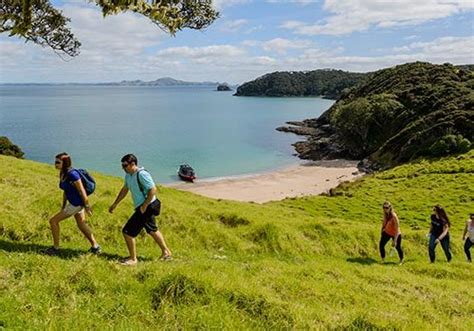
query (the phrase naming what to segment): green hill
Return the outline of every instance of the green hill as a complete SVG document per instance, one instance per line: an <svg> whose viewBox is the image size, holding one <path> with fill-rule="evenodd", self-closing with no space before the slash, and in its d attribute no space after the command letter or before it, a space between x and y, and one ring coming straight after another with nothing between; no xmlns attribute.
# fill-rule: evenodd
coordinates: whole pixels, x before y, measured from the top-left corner
<svg viewBox="0 0 474 331"><path fill-rule="evenodd" d="M340 97L344 91L363 80L367 74L359 73L353 73L340 70L328 69L320 69L322 70L283 72L275 72L264 75L252 81L243 84L237 88L235 96L267 96L272 97L295 96L322 96L331 99L336 99Z"/></svg>
<svg viewBox="0 0 474 331"><path fill-rule="evenodd" d="M112 216L106 212L122 184L122 179L94 173L99 188L91 198L94 210L90 224L104 251L100 257L86 254L88 245L71 218L61 223L62 254L56 258L37 253L52 243L47 219L60 208L61 193L57 187L57 174L53 166L0 155L0 327L9 330L42 329L128 329L216 329L261 330L266 329L393 330L416 329L474 330L474 295L472 290L474 266L465 262L461 239L464 223L473 206L474 188L474 151L467 154L435 161L420 161L368 176L332 191L331 195L292 199L260 205L210 199L160 186L163 209L159 224L175 257L172 262L160 262L158 247L144 234L136 240L140 263L134 268L121 267L115 261L127 251L120 231L132 208L128 197ZM398 267L394 255L387 264L379 264L378 247L382 202L387 199L392 202L400 217L407 263ZM428 263L426 240L431 206L437 203L445 206L452 221L451 230L453 261L448 264L438 246L436 264Z"/></svg>
<svg viewBox="0 0 474 331"><path fill-rule="evenodd" d="M367 158L370 166L377 169L386 168L412 160L420 156L440 156L466 152L473 146L474 136L474 72L467 66L456 67L450 64L438 65L427 63L415 62L380 70L371 74L368 78L345 94L327 111L316 120L309 120L305 122L314 132L308 141L295 145L302 158L315 159L341 157L357 159Z"/></svg>

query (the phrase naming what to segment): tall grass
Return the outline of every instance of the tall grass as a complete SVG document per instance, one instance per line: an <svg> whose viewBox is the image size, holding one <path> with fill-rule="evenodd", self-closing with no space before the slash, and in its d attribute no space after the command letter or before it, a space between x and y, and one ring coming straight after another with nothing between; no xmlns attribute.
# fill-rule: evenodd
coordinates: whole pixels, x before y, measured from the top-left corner
<svg viewBox="0 0 474 331"><path fill-rule="evenodd" d="M211 199L163 187L158 188L163 208L158 224L176 258L170 263L159 262L159 249L145 233L136 238L140 264L131 268L118 266L117 259L128 254L120 230L131 213L132 205L127 197L111 216L107 211L122 183L122 179L94 173L98 185L97 192L91 197L94 213L89 222L104 251L100 257L87 254L88 245L71 218L61 223L61 255L52 258L38 253L52 243L48 220L60 208L61 198L57 175L52 165L0 156L0 328L11 329L239 329L329 329L333 330L432 329L473 330L474 326L473 266L465 262L461 239L464 223L474 204L474 151L460 156L433 161L425 160L402 166L338 187L333 195L289 199L262 205ZM383 200L390 200L400 216L406 262L398 267L396 255L385 264L379 264L378 247ZM446 207L452 222L451 231L453 260L449 265L439 247L435 265L428 262L426 236L431 206L438 203Z"/></svg>

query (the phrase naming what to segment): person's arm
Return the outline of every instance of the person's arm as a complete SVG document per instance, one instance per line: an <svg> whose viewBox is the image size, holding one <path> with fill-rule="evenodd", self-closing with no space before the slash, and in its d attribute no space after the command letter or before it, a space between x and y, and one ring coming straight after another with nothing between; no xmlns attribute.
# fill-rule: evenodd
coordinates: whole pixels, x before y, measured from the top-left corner
<svg viewBox="0 0 474 331"><path fill-rule="evenodd" d="M67 200L65 192L63 192L63 196L62 207L63 210L66 206Z"/></svg>
<svg viewBox="0 0 474 331"><path fill-rule="evenodd" d="M156 191L156 187L154 185L152 188L148 190L146 199L145 199L144 203L140 206L140 210L142 214L145 213L146 210L148 206L152 200L155 195Z"/></svg>
<svg viewBox="0 0 474 331"><path fill-rule="evenodd" d="M79 179L74 182L74 185L78 191L83 201L85 209L88 215L90 215L92 214L92 210L88 200L88 197L81 180Z"/></svg>
<svg viewBox="0 0 474 331"><path fill-rule="evenodd" d="M123 186L119 193L114 202L109 208L109 212L112 213L119 203L124 199L127 194L129 190L126 186Z"/></svg>
<svg viewBox="0 0 474 331"><path fill-rule="evenodd" d="M399 228L399 220L397 215L395 214L393 215L396 232L397 233L394 238L392 244L392 246L396 246L397 241L400 233Z"/></svg>
<svg viewBox="0 0 474 331"><path fill-rule="evenodd" d="M439 237L437 239L439 243L447 234L449 230L449 227L447 223L443 225L443 231Z"/></svg>
<svg viewBox="0 0 474 331"><path fill-rule="evenodd" d="M466 223L463 234L462 239L464 241L466 237L466 235L468 231L468 222L466 222Z"/></svg>

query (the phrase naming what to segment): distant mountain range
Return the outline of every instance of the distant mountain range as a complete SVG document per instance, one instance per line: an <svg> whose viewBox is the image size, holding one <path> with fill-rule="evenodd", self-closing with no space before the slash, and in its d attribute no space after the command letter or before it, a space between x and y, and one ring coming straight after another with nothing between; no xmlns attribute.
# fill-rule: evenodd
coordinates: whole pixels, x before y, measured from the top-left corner
<svg viewBox="0 0 474 331"><path fill-rule="evenodd" d="M202 82L191 82L179 80L174 79L170 77L165 77L152 81L147 81L137 80L129 81L125 80L120 82L104 83L100 83L95 85L101 85L124 86L164 86L162 87L171 86L215 86L219 85L219 82L208 82L210 81Z"/></svg>
<svg viewBox="0 0 474 331"><path fill-rule="evenodd" d="M160 87L183 86L210 86L215 87L221 83L217 82L211 82L207 81L203 82L190 82L186 81L178 80L168 77L164 77L153 81L149 81L135 80L132 81L124 80L120 82L114 82L92 83L14 83L0 84L1 85L81 85L120 86L153 86ZM231 86L233 86L226 83L222 83Z"/></svg>

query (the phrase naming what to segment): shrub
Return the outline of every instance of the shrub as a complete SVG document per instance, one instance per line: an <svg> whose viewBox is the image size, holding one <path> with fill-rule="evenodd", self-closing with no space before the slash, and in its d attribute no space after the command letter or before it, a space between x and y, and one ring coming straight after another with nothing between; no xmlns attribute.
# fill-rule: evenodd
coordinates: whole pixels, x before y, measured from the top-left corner
<svg viewBox="0 0 474 331"><path fill-rule="evenodd" d="M454 153L464 153L469 151L471 147L471 142L466 138L459 134L457 135L449 134L444 136L433 144L429 149L429 153L434 156L441 156L448 155Z"/></svg>
<svg viewBox="0 0 474 331"><path fill-rule="evenodd" d="M0 140L0 154L3 155L12 156L18 158L23 158L24 154L20 147L12 143L7 137L1 135Z"/></svg>

